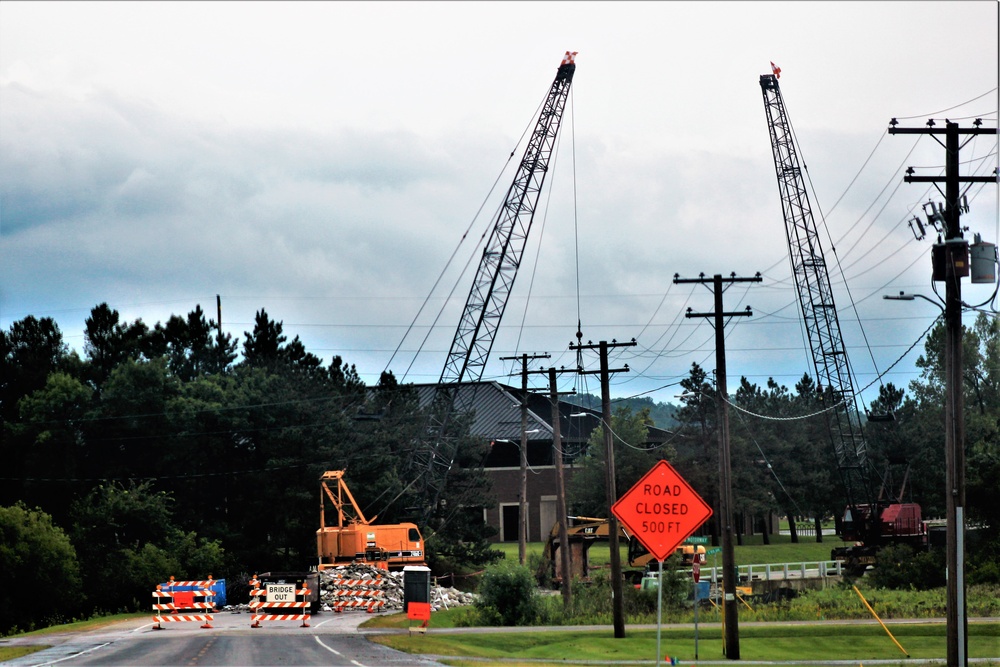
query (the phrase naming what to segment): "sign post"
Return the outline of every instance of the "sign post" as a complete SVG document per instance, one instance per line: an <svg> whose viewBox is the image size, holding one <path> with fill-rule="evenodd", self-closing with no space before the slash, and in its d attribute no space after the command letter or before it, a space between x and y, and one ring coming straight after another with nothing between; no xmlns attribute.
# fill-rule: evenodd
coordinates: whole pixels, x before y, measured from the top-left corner
<svg viewBox="0 0 1000 667"><path fill-rule="evenodd" d="M611 506L611 512L631 532L659 563L657 643L657 667L660 663L660 645L662 609L662 584L663 562L680 544L697 530L712 514L712 510L679 473L666 461L661 460Z"/></svg>
<svg viewBox="0 0 1000 667"><path fill-rule="evenodd" d="M699 589L700 573L700 565L695 559L692 569L692 574L694 582L694 649L695 653L694 657L697 662L698 659L698 614L700 603Z"/></svg>
<svg viewBox="0 0 1000 667"><path fill-rule="evenodd" d="M658 584L657 588L658 594L657 617L657 647L656 651L657 655L657 667L659 667L661 651L661 635L662 613L662 594L663 572L663 561L661 558L658 562L659 571L658 574Z"/></svg>

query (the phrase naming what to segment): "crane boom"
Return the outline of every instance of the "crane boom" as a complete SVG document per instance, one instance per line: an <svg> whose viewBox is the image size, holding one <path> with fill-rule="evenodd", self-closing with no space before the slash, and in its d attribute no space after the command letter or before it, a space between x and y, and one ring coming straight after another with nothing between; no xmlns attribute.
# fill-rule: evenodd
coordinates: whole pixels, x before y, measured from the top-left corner
<svg viewBox="0 0 1000 667"><path fill-rule="evenodd" d="M415 451L416 467L422 476L426 518L436 510L456 453L448 427L452 414L467 414L474 397L472 392L458 392L459 384L465 381L477 382L481 379L520 264L554 148L575 70L575 52L566 51L541 110L523 157L490 233L437 386L431 410L431 418L422 443Z"/></svg>
<svg viewBox="0 0 1000 667"><path fill-rule="evenodd" d="M822 246L812 211L790 124L776 75L761 75L760 80L768 124L794 280L812 356L812 361L821 395L837 404L832 410L831 434L838 465L847 493L849 513L860 505L854 493L860 493L869 504L873 496L868 469L868 451L857 407L857 400ZM861 518L844 516L846 520L857 520Z"/></svg>
<svg viewBox="0 0 1000 667"><path fill-rule="evenodd" d="M871 474L871 464L846 349L843 340L826 261L812 211L790 124L777 79L779 70L772 64L773 74L760 77L793 274L821 397L830 403L829 431L846 495L847 504L843 517L838 522L838 534L846 541L860 541L856 546L832 549L832 559L846 561L850 570L860 572L874 562L876 551L887 542L924 543L925 534L920 505L876 497Z"/></svg>
<svg viewBox="0 0 1000 667"><path fill-rule="evenodd" d="M567 52L548 94L525 152L487 242L438 384L458 383L468 378L480 380L519 267L554 147L575 69L574 53Z"/></svg>

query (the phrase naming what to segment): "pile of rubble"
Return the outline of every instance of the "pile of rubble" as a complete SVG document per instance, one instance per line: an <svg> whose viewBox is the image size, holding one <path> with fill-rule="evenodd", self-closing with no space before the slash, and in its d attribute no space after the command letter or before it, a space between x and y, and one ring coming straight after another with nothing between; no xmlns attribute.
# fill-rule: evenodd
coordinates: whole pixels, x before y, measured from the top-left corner
<svg viewBox="0 0 1000 667"><path fill-rule="evenodd" d="M403 572L389 572L359 563L326 569L320 572L320 597L323 611L332 611L334 604L343 599L337 593L345 589L373 591L379 591L378 598L385 601L380 610L389 611L402 610L404 597ZM456 589L437 586L432 583L430 594L432 611L444 610L458 606L472 605L478 597L474 594L461 591Z"/></svg>

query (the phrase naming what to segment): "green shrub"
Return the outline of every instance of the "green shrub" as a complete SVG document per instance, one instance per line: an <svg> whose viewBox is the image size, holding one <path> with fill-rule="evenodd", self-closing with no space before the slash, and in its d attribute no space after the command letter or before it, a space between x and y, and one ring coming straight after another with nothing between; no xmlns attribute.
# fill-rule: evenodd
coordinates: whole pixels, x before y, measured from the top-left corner
<svg viewBox="0 0 1000 667"><path fill-rule="evenodd" d="M942 552L936 551L916 551L910 546L901 544L888 546L879 551L876 560L876 565L871 574L873 586L877 588L926 590L944 585L944 575L945 565Z"/></svg>
<svg viewBox="0 0 1000 667"><path fill-rule="evenodd" d="M487 625L515 626L520 625L531 625L538 615L539 603L534 576L529 568L504 560L486 567L479 589L479 598L475 604L480 623Z"/></svg>
<svg viewBox="0 0 1000 667"><path fill-rule="evenodd" d="M550 566L551 562L541 553L529 553L527 559L527 565L535 575L538 586L544 589L553 589L555 586L553 580L551 567Z"/></svg>
<svg viewBox="0 0 1000 667"><path fill-rule="evenodd" d="M606 623L610 622L612 611L611 599L610 570L598 570L593 573L588 583L575 578L571 583L573 604L572 616L575 622L580 622L582 618L591 623Z"/></svg>
<svg viewBox="0 0 1000 667"><path fill-rule="evenodd" d="M68 537L61 528L53 524L51 516L38 509L28 509L24 504L19 503L10 507L0 507L0 636L13 631L19 625L23 630L38 627L70 617L81 608L81 578L76 552Z"/></svg>
<svg viewBox="0 0 1000 667"><path fill-rule="evenodd" d="M71 513L74 519L73 537L82 568L88 575L82 584L89 609L96 613L130 611L148 608L155 586L173 576L178 580L205 579L210 574L221 579L224 574L225 553L218 541L198 537L196 533L181 531L172 520L172 498L164 492L154 492L148 482L126 486L118 484L97 487L81 500L73 503Z"/></svg>
<svg viewBox="0 0 1000 667"><path fill-rule="evenodd" d="M989 538L982 538L973 547L973 540L967 545L966 552L969 562L968 577L967 581L970 585L981 584L1000 584L1000 536Z"/></svg>
<svg viewBox="0 0 1000 667"><path fill-rule="evenodd" d="M664 562L663 571L663 609L678 609L686 606L688 598L693 596L694 585L692 579L686 574L678 571L681 564L680 557L672 555ZM656 606L655 592L652 609L655 613ZM650 565L655 568L654 572L658 572L658 565Z"/></svg>

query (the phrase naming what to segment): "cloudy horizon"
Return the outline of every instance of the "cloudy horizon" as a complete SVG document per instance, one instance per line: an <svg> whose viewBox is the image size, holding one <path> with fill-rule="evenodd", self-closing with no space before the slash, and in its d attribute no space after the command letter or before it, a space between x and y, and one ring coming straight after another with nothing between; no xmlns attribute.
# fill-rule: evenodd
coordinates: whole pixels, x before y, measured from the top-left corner
<svg viewBox="0 0 1000 667"><path fill-rule="evenodd" d="M941 199L933 188L901 181L906 166L932 176L943 172L944 149L931 138L886 134L889 119L917 128L931 118L998 125L996 2L605 2L1 3L0 11L0 327L30 316L54 318L71 348L83 351L83 319L101 302L150 326L200 307L214 320L220 294L224 330L242 341L260 308L325 362L338 354L371 385L385 369L408 383L437 381L466 297L482 242L564 50L580 53L557 155L485 377L516 384L505 356L548 352L544 365L571 366L578 319L586 341L638 339L616 357L633 371L615 376L612 393L671 403L693 362L714 369L714 333L707 322L685 319L683 310L710 311L713 297L705 287L671 284L674 275L763 273L763 283L729 288L726 309L753 308L753 318L736 318L727 328L729 386L742 375L762 386L770 376L789 387L811 369L798 314L758 77L780 65L782 91L811 184L846 343L866 403L877 397L877 375L904 357L883 379L905 389L923 345L909 349L938 314L929 302L883 302L882 295L905 291L930 295L930 239L917 242L906 225L928 198ZM969 189L970 211L962 223L994 244L1000 236L1000 194L991 183ZM995 136L962 147L963 173L989 174L998 166ZM986 300L991 290L969 285L966 301Z"/></svg>

